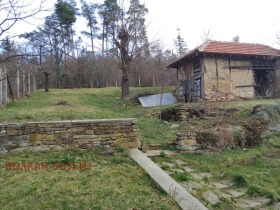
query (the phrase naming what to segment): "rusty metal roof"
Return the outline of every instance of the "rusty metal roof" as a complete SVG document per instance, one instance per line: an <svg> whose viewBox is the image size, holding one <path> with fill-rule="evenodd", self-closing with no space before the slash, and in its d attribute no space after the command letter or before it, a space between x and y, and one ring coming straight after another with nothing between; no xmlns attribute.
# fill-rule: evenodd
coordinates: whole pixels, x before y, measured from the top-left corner
<svg viewBox="0 0 280 210"><path fill-rule="evenodd" d="M223 54L227 55L256 56L261 56L274 58L276 57L280 57L280 50L272 48L272 47L266 45L260 44L245 43L235 42L210 41L209 41L192 50L167 66L169 68L174 68L178 67L179 63L188 58L200 53L207 54Z"/></svg>

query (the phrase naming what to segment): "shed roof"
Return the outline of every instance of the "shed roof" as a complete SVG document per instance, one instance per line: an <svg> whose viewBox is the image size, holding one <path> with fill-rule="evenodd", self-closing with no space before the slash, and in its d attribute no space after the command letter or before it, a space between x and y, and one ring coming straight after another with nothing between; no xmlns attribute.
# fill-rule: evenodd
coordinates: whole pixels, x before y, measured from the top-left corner
<svg viewBox="0 0 280 210"><path fill-rule="evenodd" d="M209 54L220 54L231 55L252 56L261 56L273 58L278 57L280 57L280 50L272 48L272 47L266 45L258 44L247 43L233 42L212 41L208 41L192 50L167 66L169 68L174 68L178 67L179 63L183 61L183 60L193 56L193 55L198 53Z"/></svg>

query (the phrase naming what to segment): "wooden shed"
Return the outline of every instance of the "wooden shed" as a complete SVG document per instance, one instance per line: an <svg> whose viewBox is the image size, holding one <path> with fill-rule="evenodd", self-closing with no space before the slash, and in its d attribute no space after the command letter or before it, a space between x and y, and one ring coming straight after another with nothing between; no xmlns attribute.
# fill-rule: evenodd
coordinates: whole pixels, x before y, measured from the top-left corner
<svg viewBox="0 0 280 210"><path fill-rule="evenodd" d="M269 46L258 44L254 44L234 42L209 41L192 50L167 66L170 69L176 69L179 88L179 92L178 97L187 101L196 101L200 99L213 100L231 100L239 97L243 98L272 97L277 95L280 91L280 51Z"/></svg>

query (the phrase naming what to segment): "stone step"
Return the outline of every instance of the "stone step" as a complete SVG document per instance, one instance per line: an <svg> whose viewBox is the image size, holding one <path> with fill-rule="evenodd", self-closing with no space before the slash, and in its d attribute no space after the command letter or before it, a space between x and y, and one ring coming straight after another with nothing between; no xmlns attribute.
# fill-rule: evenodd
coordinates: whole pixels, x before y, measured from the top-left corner
<svg viewBox="0 0 280 210"><path fill-rule="evenodd" d="M231 196L233 198L237 198L241 197L245 195L245 192L238 191L230 189L230 190L225 191L226 193L227 194Z"/></svg>
<svg viewBox="0 0 280 210"><path fill-rule="evenodd" d="M152 157L161 156L161 154L170 155L176 154L176 151L170 150L148 150L147 152L146 150L146 154L148 157Z"/></svg>
<svg viewBox="0 0 280 210"><path fill-rule="evenodd" d="M182 186L187 190L189 191L190 190L196 190L201 188L204 186L200 183L194 182L195 181L191 181L189 182L182 182L181 185Z"/></svg>
<svg viewBox="0 0 280 210"><path fill-rule="evenodd" d="M223 184L218 182L214 182L210 184L210 186L218 189L225 189L229 187L229 185Z"/></svg>
<svg viewBox="0 0 280 210"><path fill-rule="evenodd" d="M211 191L207 191L206 193L205 191L202 195L204 200L211 204L212 205L214 205L220 203L220 199L219 198L216 194Z"/></svg>
<svg viewBox="0 0 280 210"><path fill-rule="evenodd" d="M272 210L280 210L280 202L276 203L272 206Z"/></svg>
<svg viewBox="0 0 280 210"><path fill-rule="evenodd" d="M265 206L269 203L271 202L271 200L267 198L263 197L258 197L256 198L249 198L245 199L241 199L234 205L236 206L243 209L250 209L252 208L257 209L261 208Z"/></svg>

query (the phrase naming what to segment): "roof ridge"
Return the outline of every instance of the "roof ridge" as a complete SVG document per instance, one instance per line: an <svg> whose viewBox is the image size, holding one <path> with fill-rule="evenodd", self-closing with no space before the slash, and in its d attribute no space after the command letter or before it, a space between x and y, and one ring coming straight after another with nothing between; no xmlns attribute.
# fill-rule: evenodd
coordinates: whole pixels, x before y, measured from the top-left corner
<svg viewBox="0 0 280 210"><path fill-rule="evenodd" d="M259 45L266 46L267 48L267 46L272 48L274 48L270 46L265 44L257 43L242 42L237 41L239 42L228 41L224 41L210 40L210 42L223 43L228 44L232 43L233 44L239 44L254 45Z"/></svg>

